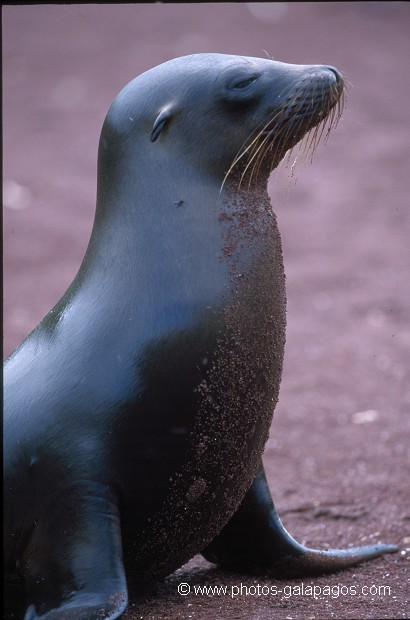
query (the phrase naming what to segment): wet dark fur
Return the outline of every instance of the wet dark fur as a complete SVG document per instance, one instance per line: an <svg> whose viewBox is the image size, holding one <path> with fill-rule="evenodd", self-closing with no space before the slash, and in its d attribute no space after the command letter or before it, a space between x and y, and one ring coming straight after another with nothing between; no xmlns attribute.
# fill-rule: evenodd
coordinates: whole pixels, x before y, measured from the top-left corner
<svg viewBox="0 0 410 620"><path fill-rule="evenodd" d="M118 94L104 122L99 149L96 216L90 242L80 270L64 296L5 363L4 469L5 473L5 556L8 570L25 580L28 608L24 620L116 620L126 610L128 595L126 573L134 589L170 573L198 552L217 564L250 573L277 576L313 575L338 570L396 549L388 545L321 551L300 546L284 529L273 505L261 459L279 392L285 346L286 294L280 234L267 191L268 175L304 136L303 151L311 156L322 136L337 122L342 109L344 81L336 69L319 66L300 66L253 58L201 54L173 60L136 78Z"/></svg>

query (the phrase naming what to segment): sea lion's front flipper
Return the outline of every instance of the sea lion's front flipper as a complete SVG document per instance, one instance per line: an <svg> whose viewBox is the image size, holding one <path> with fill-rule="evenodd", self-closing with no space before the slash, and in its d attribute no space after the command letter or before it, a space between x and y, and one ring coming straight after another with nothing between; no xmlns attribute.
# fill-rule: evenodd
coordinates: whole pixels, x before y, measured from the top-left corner
<svg viewBox="0 0 410 620"><path fill-rule="evenodd" d="M291 577L315 575L337 571L376 557L383 554L397 551L396 545L376 545L343 549L317 550L306 548L295 541L285 529L278 516L273 503L262 464L252 484L235 514L220 533L201 554L208 560L232 570L267 574L276 577Z"/></svg>
<svg viewBox="0 0 410 620"><path fill-rule="evenodd" d="M51 508L42 521L37 523L22 562L22 572L26 581L29 605L24 620L110 620L118 619L126 609L128 596L122 557L120 518L116 504L101 485L86 483L80 492L68 493L65 501L61 502L58 508Z"/></svg>

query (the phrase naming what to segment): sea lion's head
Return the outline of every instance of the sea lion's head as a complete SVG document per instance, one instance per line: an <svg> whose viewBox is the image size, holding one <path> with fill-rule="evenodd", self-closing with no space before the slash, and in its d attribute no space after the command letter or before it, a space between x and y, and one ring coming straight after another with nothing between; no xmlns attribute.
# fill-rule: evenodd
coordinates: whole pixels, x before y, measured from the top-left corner
<svg viewBox="0 0 410 620"><path fill-rule="evenodd" d="M196 54L169 61L142 74L127 85L116 98L107 116L100 146L102 151L110 146L106 135L114 134L117 144L117 152L126 149L126 145L132 143L134 151L139 151L145 159L160 167L171 154L187 170L191 169L214 176L222 184L234 171L249 183L267 181L270 173L278 164L288 150L293 148L304 136L309 135L307 150L314 150L327 124L328 130L336 123L342 111L344 84L342 76L334 67L318 65L293 65L266 59L218 54Z"/></svg>

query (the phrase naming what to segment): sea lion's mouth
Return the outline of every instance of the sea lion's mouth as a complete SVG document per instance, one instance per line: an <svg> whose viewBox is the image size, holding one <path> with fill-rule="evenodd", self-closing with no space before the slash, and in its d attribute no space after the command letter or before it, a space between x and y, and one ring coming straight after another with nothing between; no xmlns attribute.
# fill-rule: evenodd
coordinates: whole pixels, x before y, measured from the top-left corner
<svg viewBox="0 0 410 620"><path fill-rule="evenodd" d="M298 127L303 131L309 130L313 126L327 117L331 110L331 107L327 110L323 109L304 106L304 108L293 112L294 105L288 107L284 106L281 110L276 112L274 119L268 124L270 125L260 132L259 137L274 137L280 131L293 126Z"/></svg>
<svg viewBox="0 0 410 620"><path fill-rule="evenodd" d="M241 169L240 185L246 177L248 183L257 182L260 171L266 178L283 158L287 152L292 150L300 141L300 148L305 158L312 158L315 151L321 140L326 141L331 130L336 127L343 111L344 105L344 83L341 75L330 67L328 74L313 80L308 76L297 86L293 86L288 93L282 93L282 97L286 95L279 105L271 105L265 115L265 120L254 130L237 155L225 177L225 181L234 168ZM332 78L330 71L335 75L336 79Z"/></svg>
<svg viewBox="0 0 410 620"><path fill-rule="evenodd" d="M269 115L271 118L260 133L260 137L281 137L285 132L293 127L298 129L298 133L302 134L301 137L319 123L327 119L331 113L335 106L337 106L335 116L340 117L343 107L343 93L344 89L343 82L337 82L328 88L304 89L287 98L276 110L272 110Z"/></svg>

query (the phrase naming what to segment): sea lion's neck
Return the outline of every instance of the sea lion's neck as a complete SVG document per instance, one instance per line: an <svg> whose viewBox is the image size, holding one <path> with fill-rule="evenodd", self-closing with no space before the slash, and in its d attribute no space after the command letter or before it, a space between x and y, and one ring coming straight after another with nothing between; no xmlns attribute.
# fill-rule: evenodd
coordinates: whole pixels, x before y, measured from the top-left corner
<svg viewBox="0 0 410 620"><path fill-rule="evenodd" d="M111 286L121 285L122 280L128 287L139 286L136 276L148 282L155 282L162 273L172 279L181 276L174 271L189 269L190 261L207 259L207 253L211 255L219 241L218 220L221 199L218 186L211 180L197 178L195 173L185 180L178 179L176 170L162 177L155 171L150 172L150 180L140 177L137 171L135 179L116 179L114 184L104 183L99 192L96 214L91 237L81 271L87 279L95 273L105 271L107 278L112 278Z"/></svg>
<svg viewBox="0 0 410 620"><path fill-rule="evenodd" d="M178 158L157 154L152 160L144 154L143 162L135 147L131 153L125 153L114 160L100 156L99 167L96 215L91 238L79 276L80 281L88 280L92 277L106 287L111 277L110 287L115 289L122 286L139 290L145 287L162 286L165 278L177 288L181 278L189 285L199 278L206 282L208 274L221 271L221 260L228 263L232 254L232 247L240 243L243 256L252 253L263 241L270 242L273 221L271 207L266 188L262 183L253 188L246 180L241 184L232 176L223 185L223 178L206 174L195 166L185 166Z"/></svg>
<svg viewBox="0 0 410 620"><path fill-rule="evenodd" d="M106 166L100 167L99 174L97 211L89 246L79 272L66 297L67 308L78 296L92 300L91 316L112 317L120 323L131 318L123 314L132 308L143 307L146 318L139 316L140 323L149 327L153 322L151 317L162 315L154 322L157 327L163 323L169 329L170 316L174 316L174 329L196 322L202 314L224 306L228 297L235 297L237 284L248 272L254 274L248 281L247 295L251 288L252 278L271 287L273 254L281 256L279 235L266 190L262 188L254 189L245 185L239 191L234 179L226 181L221 191L222 181L193 168L181 170L181 162L171 160L164 169L162 159L141 164L128 156L127 165L113 166L108 175Z"/></svg>

